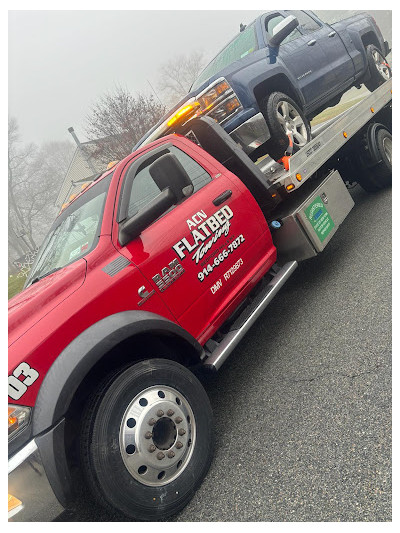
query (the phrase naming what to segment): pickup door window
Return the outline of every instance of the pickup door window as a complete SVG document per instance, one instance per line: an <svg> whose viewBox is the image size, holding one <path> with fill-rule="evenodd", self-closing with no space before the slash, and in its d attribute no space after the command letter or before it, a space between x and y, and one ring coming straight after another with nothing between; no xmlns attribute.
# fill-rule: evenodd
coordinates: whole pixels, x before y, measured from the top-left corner
<svg viewBox="0 0 400 533"><path fill-rule="evenodd" d="M263 215L254 199L235 176L219 172L193 148L191 155L178 148L180 141L176 140L173 145L169 143L148 152L125 169L123 176L124 181L132 181L131 186L123 182L122 203L124 194L129 194L129 213L134 214L140 210L160 192L152 181L148 167L155 159L169 151L178 157L193 183L194 191L191 195L148 226L139 236L123 247L118 246L121 253L134 262L148 281L147 292L156 291L181 325L197 338L201 340L214 324L219 323L232 300L237 297L255 273L255 269L267 268L274 258L275 249L270 238ZM151 297L140 308L151 311ZM136 294L131 297L136 306ZM137 170L132 173L133 164ZM221 201L214 201L222 196Z"/></svg>
<svg viewBox="0 0 400 533"><path fill-rule="evenodd" d="M324 55L324 59L318 67L320 71L321 83L321 95L326 94L333 93L352 78L355 74L353 63L342 40L338 33L329 26L316 21L310 14L300 10L291 10L286 12L297 17L299 21L299 30L305 35L316 40Z"/></svg>

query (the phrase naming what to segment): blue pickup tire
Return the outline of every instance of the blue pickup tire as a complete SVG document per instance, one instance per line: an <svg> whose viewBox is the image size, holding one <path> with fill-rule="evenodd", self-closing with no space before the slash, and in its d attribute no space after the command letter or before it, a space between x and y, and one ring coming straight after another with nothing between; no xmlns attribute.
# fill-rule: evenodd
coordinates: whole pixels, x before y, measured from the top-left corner
<svg viewBox="0 0 400 533"><path fill-rule="evenodd" d="M374 45L368 45L366 48L366 52L370 76L370 78L364 82L364 83L368 90L372 92L375 90L386 81L392 77L391 69L385 57L381 51Z"/></svg>
<svg viewBox="0 0 400 533"><path fill-rule="evenodd" d="M260 104L260 109L265 119L271 134L271 138L265 144L266 151L273 159L278 160L284 155L289 143L288 138L288 132L293 136L293 152L297 151L308 143L311 139L311 129L309 121L296 103L290 97L283 93L279 92L274 92L265 97Z"/></svg>

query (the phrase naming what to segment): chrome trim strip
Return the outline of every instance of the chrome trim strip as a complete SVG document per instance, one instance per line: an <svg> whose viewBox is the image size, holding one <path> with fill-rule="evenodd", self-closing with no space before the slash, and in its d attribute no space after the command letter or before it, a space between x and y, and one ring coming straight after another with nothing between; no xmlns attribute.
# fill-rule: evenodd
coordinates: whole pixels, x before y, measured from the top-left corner
<svg viewBox="0 0 400 533"><path fill-rule="evenodd" d="M198 94L196 96L196 100L215 86L222 82L227 82L232 91L234 91L233 90L230 85L224 77L221 77L216 80L209 85Z"/></svg>
<svg viewBox="0 0 400 533"><path fill-rule="evenodd" d="M12 472L19 466L33 453L38 449L36 444L34 440L32 440L23 448L12 457L8 461L8 475Z"/></svg>
<svg viewBox="0 0 400 533"><path fill-rule="evenodd" d="M205 367L215 370L219 369L242 338L247 332L261 314L293 273L299 264L295 261L292 261L285 264L273 278L268 285L269 289L265 297L256 308L244 323L240 329L229 332L208 358L204 362Z"/></svg>

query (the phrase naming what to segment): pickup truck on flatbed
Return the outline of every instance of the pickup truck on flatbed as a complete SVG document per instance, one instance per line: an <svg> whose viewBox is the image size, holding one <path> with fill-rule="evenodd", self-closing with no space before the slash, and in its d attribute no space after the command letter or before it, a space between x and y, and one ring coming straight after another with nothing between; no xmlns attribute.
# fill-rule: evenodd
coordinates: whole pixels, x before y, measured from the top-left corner
<svg viewBox="0 0 400 533"><path fill-rule="evenodd" d="M194 117L200 114L211 117L220 124L253 160L266 153L277 160L282 156L287 146L287 131L292 131L295 151L311 140L310 120L327 107L337 104L342 96L350 87L365 84L370 91L374 90L392 75L385 56L389 53L389 47L374 19L366 13L358 14L331 25L324 23L312 11L290 10L269 11L258 17L227 44L205 68L193 85L189 93L146 134L136 145L134 149L174 131L175 122L170 119L180 111Z"/></svg>
<svg viewBox="0 0 400 533"><path fill-rule="evenodd" d="M210 402L197 376L219 368L296 268L297 262L317 255L326 247L354 204L344 182L356 181L371 193L391 185L391 79L335 121L320 130L311 143L281 163L255 164L220 126L207 116L186 122L178 116L177 134L169 135L139 149L102 174L59 213L41 247L23 291L9 302L9 376L8 380L9 488L9 520L49 520L74 504L74 487L81 482L99 504L136 520L160 520L177 513L191 499L206 474L213 456L214 428Z"/></svg>

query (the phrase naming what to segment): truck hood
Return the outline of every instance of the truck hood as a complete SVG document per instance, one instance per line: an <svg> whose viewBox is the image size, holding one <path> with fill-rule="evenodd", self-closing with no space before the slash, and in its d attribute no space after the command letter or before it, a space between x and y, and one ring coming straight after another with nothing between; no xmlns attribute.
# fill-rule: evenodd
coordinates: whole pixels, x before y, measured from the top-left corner
<svg viewBox="0 0 400 533"><path fill-rule="evenodd" d="M9 300L8 310L9 314L9 347L13 343L56 307L66 300L70 296L83 284L86 274L86 261L81 259L47 276L30 286L14 297Z"/></svg>
<svg viewBox="0 0 400 533"><path fill-rule="evenodd" d="M244 69L253 63L255 63L260 60L260 55L264 54L266 58L264 50L260 50L230 64L206 80L196 89L191 91L185 96L160 119L133 147L132 152L138 149L155 130L177 110L193 97L195 97L215 81L223 76L230 84L232 79L236 73ZM238 96L237 91L237 87L233 86L233 88Z"/></svg>

